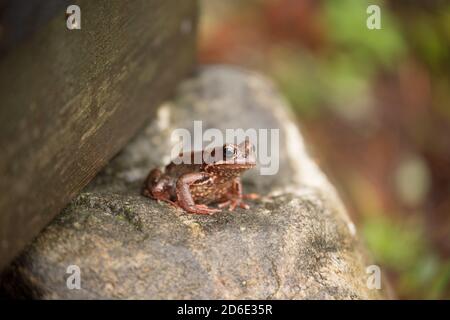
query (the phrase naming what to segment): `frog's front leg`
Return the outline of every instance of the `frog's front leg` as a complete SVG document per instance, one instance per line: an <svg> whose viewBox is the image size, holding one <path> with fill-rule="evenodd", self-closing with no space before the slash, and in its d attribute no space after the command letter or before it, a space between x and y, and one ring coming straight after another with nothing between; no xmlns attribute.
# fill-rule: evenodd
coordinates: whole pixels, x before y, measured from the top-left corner
<svg viewBox="0 0 450 320"><path fill-rule="evenodd" d="M218 205L219 208L223 208L229 206L229 210L232 211L238 206L241 208L245 209L249 209L249 205L248 205L242 200L245 199L256 199L260 197L256 194L243 194L243 190L242 183L240 179L241 178L234 178L232 186L229 195L229 200L223 202Z"/></svg>
<svg viewBox="0 0 450 320"><path fill-rule="evenodd" d="M190 191L190 185L197 182L210 178L209 174L205 172L198 172L194 173L190 173L182 175L177 181L176 186L177 204L186 211L190 213L201 214L212 214L216 212L220 212L220 209L212 209L205 205L201 204L195 204L195 203Z"/></svg>

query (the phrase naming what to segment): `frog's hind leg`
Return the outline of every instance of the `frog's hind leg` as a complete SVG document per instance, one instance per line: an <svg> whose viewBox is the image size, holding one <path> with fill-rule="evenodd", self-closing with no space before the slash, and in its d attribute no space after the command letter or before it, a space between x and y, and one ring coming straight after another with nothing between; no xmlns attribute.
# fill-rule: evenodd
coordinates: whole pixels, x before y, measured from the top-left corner
<svg viewBox="0 0 450 320"><path fill-rule="evenodd" d="M142 193L143 195L153 199L167 202L177 207L179 206L171 200L171 197L167 187L169 184L169 180L167 176L163 174L161 170L157 169L153 169L147 177L143 187Z"/></svg>
<svg viewBox="0 0 450 320"><path fill-rule="evenodd" d="M196 204L190 191L190 186L194 183L202 181L206 181L210 178L208 174L203 172L196 172L194 173L188 173L181 176L178 180L176 184L176 188L177 200L179 206L189 213L200 214L212 214L220 211L219 209L215 209L211 208L204 204Z"/></svg>
<svg viewBox="0 0 450 320"><path fill-rule="evenodd" d="M157 169L152 169L149 173L144 183L142 190L142 194L148 197L153 198L153 196L152 191L154 187L160 180L162 174L161 170Z"/></svg>

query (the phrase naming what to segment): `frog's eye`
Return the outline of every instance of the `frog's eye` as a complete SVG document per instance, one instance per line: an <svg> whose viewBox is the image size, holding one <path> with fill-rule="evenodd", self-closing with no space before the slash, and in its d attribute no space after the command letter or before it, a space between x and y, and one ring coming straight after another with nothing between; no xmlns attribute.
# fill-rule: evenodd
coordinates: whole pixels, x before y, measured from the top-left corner
<svg viewBox="0 0 450 320"><path fill-rule="evenodd" d="M224 154L227 159L233 157L235 153L235 149L231 146L225 146L224 149Z"/></svg>

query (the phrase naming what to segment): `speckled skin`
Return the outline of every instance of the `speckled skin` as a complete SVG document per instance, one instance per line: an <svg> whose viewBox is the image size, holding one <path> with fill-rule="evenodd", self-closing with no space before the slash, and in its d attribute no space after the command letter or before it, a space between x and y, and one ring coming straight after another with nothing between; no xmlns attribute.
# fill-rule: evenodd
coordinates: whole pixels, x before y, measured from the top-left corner
<svg viewBox="0 0 450 320"><path fill-rule="evenodd" d="M158 169L151 170L144 184L143 194L151 198L168 202L190 213L203 214L212 214L221 210L210 208L205 204L218 203L219 209L228 206L230 210L234 210L237 206L246 209L250 208L241 199L246 198L257 198L255 194L243 195L240 174L256 165L256 160L253 147L248 140L238 145L226 144L221 147L195 152L190 152L191 163L197 158L202 160L202 164L178 164L172 162L165 167L164 173Z"/></svg>

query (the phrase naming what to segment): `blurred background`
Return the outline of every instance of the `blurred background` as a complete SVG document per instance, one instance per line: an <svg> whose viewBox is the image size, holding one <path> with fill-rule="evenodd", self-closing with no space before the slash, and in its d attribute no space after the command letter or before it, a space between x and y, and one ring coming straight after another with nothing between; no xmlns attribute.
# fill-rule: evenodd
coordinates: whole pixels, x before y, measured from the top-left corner
<svg viewBox="0 0 450 320"><path fill-rule="evenodd" d="M203 0L199 47L199 59L201 63L229 63L261 71L273 79L292 105L313 156L338 189L374 258L394 287L399 299L450 299L450 47L450 1L422 1L402 0L382 1L350 0L328 1L306 0ZM372 3L381 7L381 30L369 30L366 26L367 8Z"/></svg>

